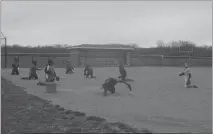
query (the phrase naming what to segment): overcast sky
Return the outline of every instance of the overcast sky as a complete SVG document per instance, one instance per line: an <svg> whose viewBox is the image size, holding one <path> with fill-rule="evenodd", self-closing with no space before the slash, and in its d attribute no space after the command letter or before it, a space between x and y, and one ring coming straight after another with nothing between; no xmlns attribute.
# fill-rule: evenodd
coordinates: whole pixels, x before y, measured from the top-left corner
<svg viewBox="0 0 213 134"><path fill-rule="evenodd" d="M34 1L30 2L24 1L12 1L8 2L4 1L1 6L2 7L1 11L2 31L8 38L8 44L34 45L57 44L67 44L71 45L90 44L124 43L122 44L133 43L139 44L142 47L156 46L156 41L161 40L168 42L172 40L190 40L200 45L207 44L212 45L212 1L170 1L119 1L79 1L81 2L73 1Z"/></svg>

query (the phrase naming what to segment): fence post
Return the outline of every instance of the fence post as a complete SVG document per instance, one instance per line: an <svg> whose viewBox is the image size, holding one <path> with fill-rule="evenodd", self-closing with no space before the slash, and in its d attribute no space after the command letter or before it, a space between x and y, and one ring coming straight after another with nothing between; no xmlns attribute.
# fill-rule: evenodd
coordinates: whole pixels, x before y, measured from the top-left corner
<svg viewBox="0 0 213 134"><path fill-rule="evenodd" d="M163 66L164 56L165 55L162 55L161 66Z"/></svg>
<svg viewBox="0 0 213 134"><path fill-rule="evenodd" d="M7 43L6 45L7 41L7 38L6 37L4 38L5 42L5 68L7 68Z"/></svg>
<svg viewBox="0 0 213 134"><path fill-rule="evenodd" d="M127 65L130 66L131 66L131 52L127 52L126 59Z"/></svg>
<svg viewBox="0 0 213 134"><path fill-rule="evenodd" d="M190 61L190 52L188 52L189 59Z"/></svg>

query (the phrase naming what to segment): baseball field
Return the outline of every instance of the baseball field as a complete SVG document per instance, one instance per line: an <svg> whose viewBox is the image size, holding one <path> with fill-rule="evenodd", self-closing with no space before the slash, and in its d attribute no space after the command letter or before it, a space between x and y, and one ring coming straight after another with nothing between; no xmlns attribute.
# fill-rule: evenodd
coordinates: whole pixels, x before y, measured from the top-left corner
<svg viewBox="0 0 213 134"><path fill-rule="evenodd" d="M154 132L187 132L210 133L212 130L212 68L204 68L192 67L192 84L198 85L198 88L184 88L184 78L177 75L184 69L180 67L136 67L126 68L128 78L134 79L135 81L131 83L133 92L130 92L125 85L119 84L116 87L116 94L113 95L103 96L103 90L100 88L105 79L109 77L117 77L119 74L117 68L113 67L109 67L105 68L94 68L96 79L84 79L83 72L83 68L76 68L75 73L71 74L65 75L65 69L61 68L56 68L56 72L59 77L61 77L60 81L57 86L57 93L51 94L45 93L45 87L36 85L37 81L33 80L29 81L20 79L21 76L27 76L29 73L29 69L23 68L20 69L20 76L10 76L11 69L2 69L2 77L11 81L18 86L24 87L26 91L39 97L50 101L54 104L58 104L67 109L82 111L89 115L103 117L112 122L117 121L132 125L138 128L147 128ZM44 79L44 71L40 71L38 74L40 79Z"/></svg>

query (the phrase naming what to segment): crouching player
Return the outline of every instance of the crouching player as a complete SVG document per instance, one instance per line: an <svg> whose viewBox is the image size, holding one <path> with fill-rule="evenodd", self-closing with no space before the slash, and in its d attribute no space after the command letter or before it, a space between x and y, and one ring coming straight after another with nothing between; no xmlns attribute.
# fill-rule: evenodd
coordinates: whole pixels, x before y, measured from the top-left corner
<svg viewBox="0 0 213 134"><path fill-rule="evenodd" d="M74 68L71 63L67 61L66 64L66 73L65 71L66 74L73 73L74 73Z"/></svg>
<svg viewBox="0 0 213 134"><path fill-rule="evenodd" d="M12 65L12 70L11 75L19 75L19 61L18 57L15 57L14 59L14 63Z"/></svg>
<svg viewBox="0 0 213 134"><path fill-rule="evenodd" d="M89 78L90 75L90 78L96 78L93 73L93 68L88 65L86 65L84 71L84 76L87 78Z"/></svg>
<svg viewBox="0 0 213 134"><path fill-rule="evenodd" d="M187 88L199 88L195 85L192 85L191 82L191 73L190 68L189 68L187 63L185 63L185 66L184 71L179 74L179 76L184 76L184 87Z"/></svg>
<svg viewBox="0 0 213 134"><path fill-rule="evenodd" d="M119 78L115 78L109 77L111 78L106 79L104 83L104 85L103 83L101 89L104 89L104 96L108 95L107 94L107 91L111 92L113 95L115 92L115 85L119 83L124 83L128 87L131 92L132 90L131 85L129 84L125 81Z"/></svg>
<svg viewBox="0 0 213 134"><path fill-rule="evenodd" d="M37 73L37 69L38 71L43 69L36 68L38 67L37 66L37 62L38 61L34 60L32 62L32 67L30 67L29 73L29 77L23 77L20 79L24 79L29 80L33 79L37 80L38 78Z"/></svg>
<svg viewBox="0 0 213 134"><path fill-rule="evenodd" d="M55 80L58 81L61 79L57 76L56 75L55 69L54 69L53 65L53 61L50 59L48 59L48 64L45 68L44 73L45 71L45 81L44 82L40 81L36 84L41 85L46 85L47 82L55 82Z"/></svg>

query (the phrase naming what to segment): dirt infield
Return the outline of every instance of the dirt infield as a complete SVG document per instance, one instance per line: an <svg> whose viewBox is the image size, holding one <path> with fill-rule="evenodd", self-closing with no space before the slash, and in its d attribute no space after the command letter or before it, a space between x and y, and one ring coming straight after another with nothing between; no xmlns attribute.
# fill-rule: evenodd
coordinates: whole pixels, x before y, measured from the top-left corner
<svg viewBox="0 0 213 134"><path fill-rule="evenodd" d="M71 132L82 133L111 133L130 132L137 133L135 132L146 133L152 133L147 130L142 130L140 131L122 123L107 123L105 119L93 116L86 116L85 113L77 112L79 111L66 110L58 105L53 105L49 102L32 95L27 94L22 88L14 85L10 82L2 78L1 80L2 106L2 128L1 132L4 134L15 133L13 134L34 133L67 133Z"/></svg>
<svg viewBox="0 0 213 134"><path fill-rule="evenodd" d="M64 77L60 82L58 86L58 93L54 94L50 94L44 93L44 87L40 87L36 85L36 81L27 81L20 80L20 76L10 76L8 70L2 71L2 76L10 80L15 84L26 88L26 91L47 100L52 101L53 104L57 104L68 109L80 111L92 116L97 116L104 117L110 122L117 121L124 122L128 124L136 126L138 128L147 128L155 132L198 132L202 133L207 132L211 132L212 126L212 99L211 80L212 82L211 73L211 68L192 68L192 83L198 85L199 89L185 89L183 86L183 78L178 76L178 74L183 68L155 67L139 67L137 68L127 68L128 76L136 81L132 83L133 93L130 93L124 85L117 85L116 90L117 94L105 97L101 94L104 92L100 89L101 83L108 77L119 76L116 72L116 68L95 68L95 74L98 79L90 80L84 80L83 75L83 69L76 69L74 74L64 76L64 69L57 69L56 72L59 76ZM28 73L28 69L21 69L20 74L25 77ZM42 70L39 74L40 79L44 77Z"/></svg>

